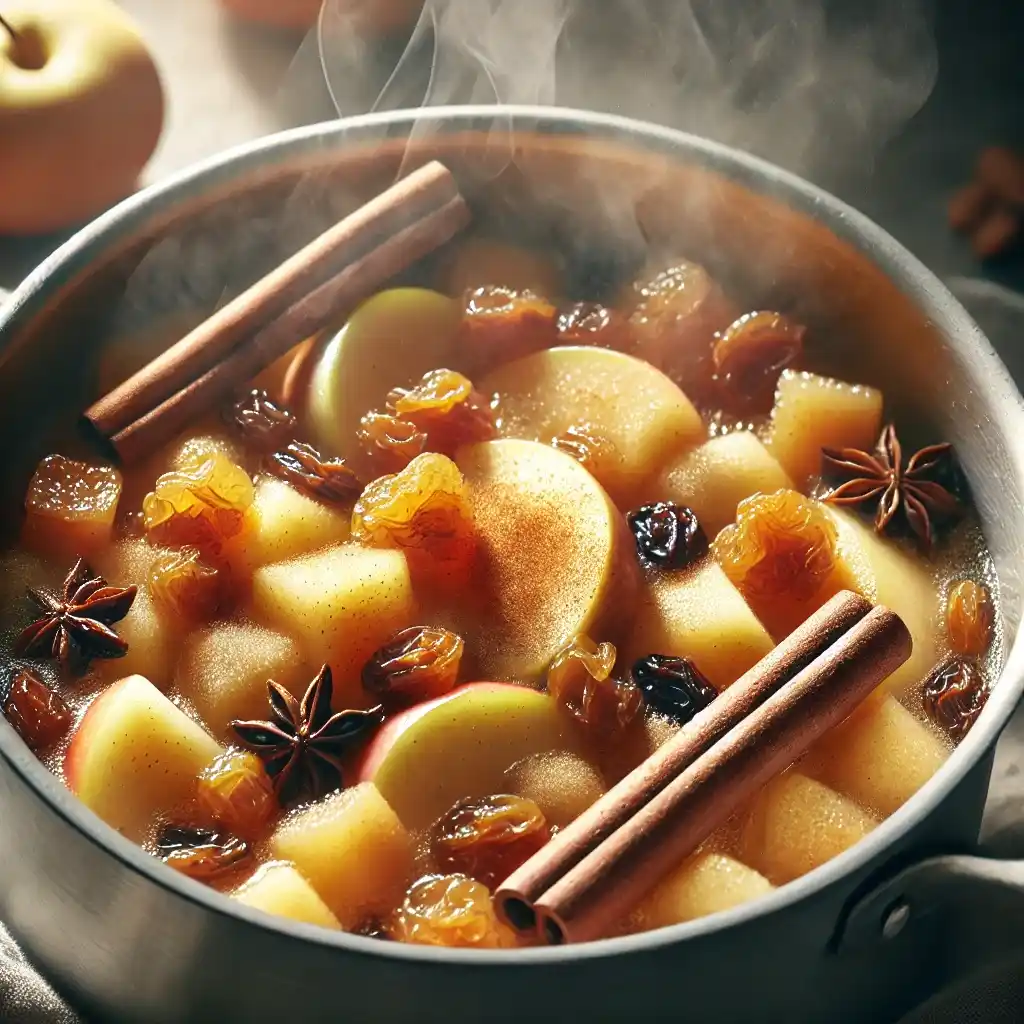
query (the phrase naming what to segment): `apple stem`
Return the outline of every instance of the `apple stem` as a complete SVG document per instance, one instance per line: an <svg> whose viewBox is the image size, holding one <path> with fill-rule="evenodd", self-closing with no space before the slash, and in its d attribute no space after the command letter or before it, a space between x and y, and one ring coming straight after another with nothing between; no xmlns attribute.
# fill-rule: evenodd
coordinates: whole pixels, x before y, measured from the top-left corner
<svg viewBox="0 0 1024 1024"><path fill-rule="evenodd" d="M3 15L0 15L0 24L7 32L10 36L13 42L16 43L19 41L19 34L10 23Z"/></svg>

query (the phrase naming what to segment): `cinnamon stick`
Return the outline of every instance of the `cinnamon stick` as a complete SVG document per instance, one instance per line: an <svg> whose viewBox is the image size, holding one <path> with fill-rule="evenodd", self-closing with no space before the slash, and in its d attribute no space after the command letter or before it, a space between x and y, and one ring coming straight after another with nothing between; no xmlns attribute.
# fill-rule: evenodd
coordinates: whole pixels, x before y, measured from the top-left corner
<svg viewBox="0 0 1024 1024"><path fill-rule="evenodd" d="M871 604L854 592L844 591L837 594L657 750L565 828L515 872L495 891L495 905L500 916L513 928L531 932L535 926L534 901L651 800L696 759L780 687L819 656L871 610Z"/></svg>
<svg viewBox="0 0 1024 1024"><path fill-rule="evenodd" d="M873 609L844 635L698 758L638 812L535 901L539 933L548 943L594 940L637 905L638 901L773 777L788 767L822 734L848 716L874 688L909 658L913 642L902 619L881 605Z"/></svg>
<svg viewBox="0 0 1024 1024"><path fill-rule="evenodd" d="M290 324L313 322L313 308L330 315L339 307L363 299L388 279L448 239L467 222L469 213L453 175L442 165L434 161L409 175L323 233L89 408L84 417L97 434L113 440L208 372L213 372L241 346L282 319ZM261 352L283 354L288 347L281 338L293 336L290 328L280 326L269 344L265 338ZM335 281L330 296L296 310L319 289Z"/></svg>

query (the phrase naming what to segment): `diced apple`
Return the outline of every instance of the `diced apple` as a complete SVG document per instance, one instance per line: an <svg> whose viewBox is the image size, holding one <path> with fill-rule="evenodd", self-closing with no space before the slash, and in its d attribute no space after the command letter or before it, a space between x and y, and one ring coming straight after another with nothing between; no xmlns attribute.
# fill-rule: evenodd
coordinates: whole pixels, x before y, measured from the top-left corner
<svg viewBox="0 0 1024 1024"><path fill-rule="evenodd" d="M835 506L825 505L839 530L839 550L857 589L872 601L889 607L905 621L913 640L913 650L910 658L884 682L886 689L898 695L920 684L938 659L944 624L939 588L925 562L908 554L892 541L878 535L870 522Z"/></svg>
<svg viewBox="0 0 1024 1024"><path fill-rule="evenodd" d="M276 861L265 864L244 884L231 895L241 903L249 907L310 924L338 930L341 925L312 887L292 865L285 862Z"/></svg>
<svg viewBox="0 0 1024 1024"><path fill-rule="evenodd" d="M701 417L684 393L665 375L646 362L620 352L595 347L573 346L549 349L504 365L480 382L482 392L499 396L499 428L502 435L547 443L572 427L595 439L594 453L586 466L622 508L635 504L642 489L669 458L700 443L707 434Z"/></svg>
<svg viewBox="0 0 1024 1024"><path fill-rule="evenodd" d="M851 384L801 371L785 370L780 377L766 445L800 489L821 472L821 447L849 447L870 451L880 435L883 399L881 392L873 388Z"/></svg>
<svg viewBox="0 0 1024 1024"><path fill-rule="evenodd" d="M531 799L539 806L551 826L563 828L594 803L606 790L600 773L592 764L577 754L567 751L534 754L516 763L506 772L503 790Z"/></svg>
<svg viewBox="0 0 1024 1024"><path fill-rule="evenodd" d="M800 769L882 816L892 814L926 783L949 757L950 749L946 742L919 720L894 698L876 692L844 722L821 738L808 754Z"/></svg>
<svg viewBox="0 0 1024 1024"><path fill-rule="evenodd" d="M136 597L126 617L115 625L116 631L129 647L123 658L93 661L93 666L104 680L116 680L128 675L142 675L162 689L166 689L173 679L182 633L180 625L174 622L173 616L159 608L147 586L139 586Z"/></svg>
<svg viewBox="0 0 1024 1024"><path fill-rule="evenodd" d="M773 890L772 884L760 874L731 857L718 853L703 853L687 859L660 883L644 900L638 909L637 918L644 929L651 929L685 922L726 910L767 894Z"/></svg>
<svg viewBox="0 0 1024 1024"><path fill-rule="evenodd" d="M824 785L797 772L790 771L770 782L755 799L743 828L740 856L774 884L781 885L805 874L849 848L869 833L877 824L877 820L855 803Z"/></svg>
<svg viewBox="0 0 1024 1024"><path fill-rule="evenodd" d="M652 497L677 503L690 508L695 512L708 537L712 537L735 519L736 508L740 501L756 493L772 493L780 489L791 488L792 483L785 471L754 433L747 431L736 431L712 439L669 463L652 491Z"/></svg>
<svg viewBox="0 0 1024 1024"><path fill-rule="evenodd" d="M531 290L536 294L555 301L562 293L561 273L550 259L532 250L491 239L478 237L466 240L458 246L441 275L441 290L460 301L466 291L488 285L497 285L516 290Z"/></svg>
<svg viewBox="0 0 1024 1024"><path fill-rule="evenodd" d="M689 658L717 689L725 689L773 648L772 639L718 564L711 559L705 559L691 569L658 575L650 581L639 603L633 632L618 662L625 668L636 659L652 653L684 656Z"/></svg>
<svg viewBox="0 0 1024 1024"><path fill-rule="evenodd" d="M478 542L480 577L479 624L468 632L477 637L478 648L472 651L482 677L499 680L533 680L540 676L567 638L583 631L598 640L614 640L628 627L638 580L635 550L624 520L595 479L571 457L551 447L533 442L505 439L469 446L461 450L456 461L469 487Z"/></svg>
<svg viewBox="0 0 1024 1024"><path fill-rule="evenodd" d="M248 528L228 545L227 556L231 564L241 573L247 573L262 565L282 561L348 540L352 515L348 511L314 500L286 482L273 477L262 477L256 485L254 501L250 511Z"/></svg>
<svg viewBox="0 0 1024 1024"><path fill-rule="evenodd" d="M345 929L356 927L368 916L390 912L399 900L412 872L414 851L412 839L388 803L372 783L363 783L337 793L298 812L281 825L271 841L273 856L293 863Z"/></svg>
<svg viewBox="0 0 1024 1024"><path fill-rule="evenodd" d="M401 288L382 291L362 304L339 333L323 339L315 346L305 409L313 442L324 451L360 465L361 454L356 437L361 417L373 408L383 407L388 392L396 387L409 387L430 370L441 368L457 369L456 344L461 317L460 304L438 293L420 288Z"/></svg>
<svg viewBox="0 0 1024 1024"><path fill-rule="evenodd" d="M253 576L253 607L258 620L283 634L297 638L310 664L328 663L335 672L335 706L360 707L367 701L359 683L362 666L393 632L416 623L417 609L405 556L401 551L372 549L346 543L291 560L262 567Z"/></svg>
<svg viewBox="0 0 1024 1024"><path fill-rule="evenodd" d="M74 733L65 756L65 778L70 789L103 820L132 839L141 840L157 813L176 807L191 798L199 773L221 753L221 745L145 678L134 674L110 686L92 702Z"/></svg>
<svg viewBox="0 0 1024 1024"><path fill-rule="evenodd" d="M176 688L189 699L214 736L225 736L231 720L264 718L267 712L267 681L272 678L300 700L313 675L313 670L305 661L295 641L289 637L252 625L236 623L221 623L188 636L175 676Z"/></svg>
<svg viewBox="0 0 1024 1024"><path fill-rule="evenodd" d="M560 710L552 697L527 687L498 683L473 683L426 704L415 706L389 720L370 742L357 772L360 780L373 782L409 830L426 829L462 797L479 797L503 791L505 771L530 755L578 749L580 742L571 719Z"/></svg>

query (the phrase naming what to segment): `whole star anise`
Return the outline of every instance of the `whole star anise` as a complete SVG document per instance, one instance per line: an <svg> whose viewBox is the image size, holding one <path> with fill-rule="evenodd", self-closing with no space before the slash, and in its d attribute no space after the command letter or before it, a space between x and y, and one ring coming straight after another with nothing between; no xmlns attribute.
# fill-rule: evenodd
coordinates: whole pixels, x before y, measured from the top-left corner
<svg viewBox="0 0 1024 1024"><path fill-rule="evenodd" d="M851 448L822 448L823 477L846 478L822 497L825 502L841 505L857 505L878 501L874 527L880 533L886 530L899 516L926 550L930 550L934 539L935 520L952 520L963 513L963 505L947 484L954 474L953 447L948 443L935 444L916 451L904 464L902 450L893 424L884 428L874 453Z"/></svg>
<svg viewBox="0 0 1024 1024"><path fill-rule="evenodd" d="M129 645L111 628L111 624L124 619L133 604L137 591L135 586L124 588L109 586L103 577L94 576L84 560L79 558L63 582L61 595L29 588L28 595L47 613L23 630L14 642L14 653L28 656L49 656L59 659L63 670L73 674L82 674L94 658L108 659L124 657Z"/></svg>
<svg viewBox="0 0 1024 1024"><path fill-rule="evenodd" d="M368 710L348 710L332 714L333 677L330 667L325 664L311 683L300 702L284 688L272 680L268 682L268 696L272 721L232 721L231 729L241 744L262 759L282 806L301 795L319 796L342 785L342 756L353 743L382 721L383 710L380 704Z"/></svg>
<svg viewBox="0 0 1024 1024"><path fill-rule="evenodd" d="M276 452L269 458L268 467L271 472L313 497L323 501L337 503L356 498L364 488L359 478L342 458L325 458L311 445L300 442L292 442L285 449Z"/></svg>

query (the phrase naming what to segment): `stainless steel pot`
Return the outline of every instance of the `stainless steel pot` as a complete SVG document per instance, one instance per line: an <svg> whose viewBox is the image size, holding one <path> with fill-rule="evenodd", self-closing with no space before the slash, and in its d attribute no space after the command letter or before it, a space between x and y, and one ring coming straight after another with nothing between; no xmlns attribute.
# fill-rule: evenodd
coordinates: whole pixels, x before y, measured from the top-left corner
<svg viewBox="0 0 1024 1024"><path fill-rule="evenodd" d="M938 912L951 885L1004 872L974 861L917 861L973 847L996 742L1024 687L1020 568L1024 533L1024 415L1017 392L989 345L958 304L927 270L876 226L826 193L754 158L677 132L603 115L543 109L454 108L366 117L287 132L232 152L129 199L74 237L27 279L0 317L0 422L11 440L0 498L11 509L31 464L97 388L86 357L104 337L144 334L185 308L195 318L399 172L402 164L439 156L458 173L490 229L544 245L564 255L571 277L591 292L643 257L648 246L691 254L761 303L783 302L827 333L839 363L855 354L864 381L881 384L904 423L923 417L961 451L999 571L1005 641L1003 674L982 718L950 760L921 792L854 849L759 902L691 924L586 946L507 953L453 952L388 944L327 932L249 911L169 870L108 829L35 760L5 721L0 724L0 916L64 994L108 1020L231 1020L676 1019L731 1021L886 1020L915 1000L944 970L945 933L957 920Z"/></svg>

